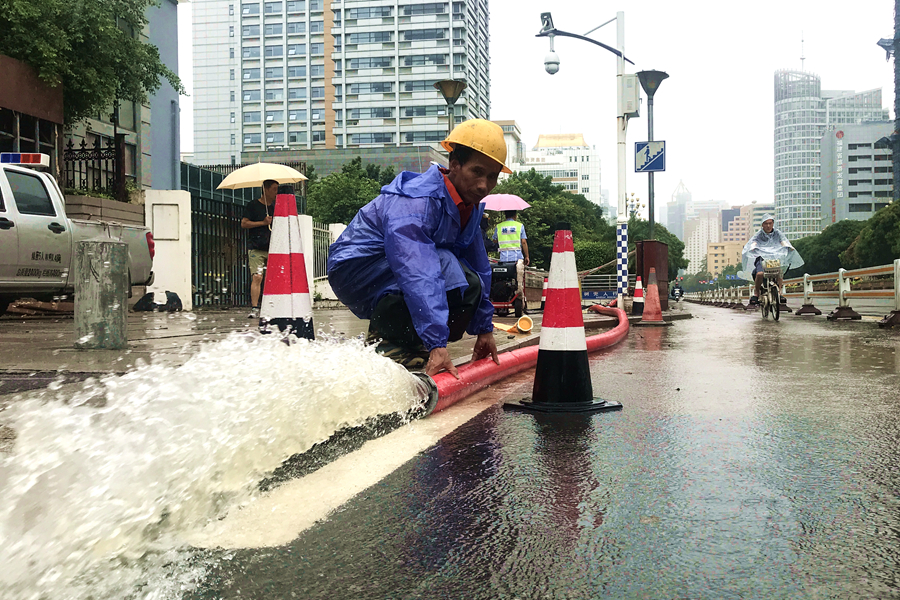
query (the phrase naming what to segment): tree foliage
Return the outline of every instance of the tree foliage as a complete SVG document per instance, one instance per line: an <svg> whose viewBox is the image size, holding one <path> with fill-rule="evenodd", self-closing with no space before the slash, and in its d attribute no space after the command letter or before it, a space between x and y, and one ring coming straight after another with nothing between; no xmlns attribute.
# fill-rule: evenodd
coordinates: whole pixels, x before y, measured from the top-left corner
<svg viewBox="0 0 900 600"><path fill-rule="evenodd" d="M654 236L656 240L666 243L668 247L668 275L670 281L675 279L679 269L687 268L689 262L683 255L685 244L660 224L656 223L654 227ZM628 227L629 252L636 247L635 242L649 239L649 221L641 220L631 217ZM630 269L636 268L632 259ZM705 264L701 270L706 270Z"/></svg>
<svg viewBox="0 0 900 600"><path fill-rule="evenodd" d="M162 79L167 80L178 93L185 93L178 76L161 62L157 47L140 40L139 36L147 24L147 9L158 4L157 0L90 0L86 1L58 0L0 0L0 53L22 61L34 68L41 79L52 86L63 85L65 124L70 125L112 107L117 98L144 104L159 87Z"/></svg>
<svg viewBox="0 0 900 600"><path fill-rule="evenodd" d="M866 222L856 238L848 248L839 256L844 268L851 269L889 264L900 257L900 203L894 202L880 210Z"/></svg>
<svg viewBox="0 0 900 600"><path fill-rule="evenodd" d="M360 209L366 204L380 194L381 185L376 181L351 170L351 172L335 172L319 179L313 184L309 186L307 206L310 214L314 219L324 223L349 223Z"/></svg>
<svg viewBox="0 0 900 600"><path fill-rule="evenodd" d="M791 269L788 275L789 277L800 276L804 273L814 274L834 272L843 266L839 255L849 247L865 227L866 222L846 219L826 227L820 234L800 239L792 243L804 261L804 265L797 269Z"/></svg>

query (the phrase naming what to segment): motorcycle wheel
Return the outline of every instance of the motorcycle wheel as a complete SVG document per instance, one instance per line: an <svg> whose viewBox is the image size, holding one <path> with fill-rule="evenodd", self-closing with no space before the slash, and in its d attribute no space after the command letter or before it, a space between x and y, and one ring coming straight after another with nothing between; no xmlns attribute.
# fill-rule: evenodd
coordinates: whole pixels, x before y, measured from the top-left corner
<svg viewBox="0 0 900 600"><path fill-rule="evenodd" d="M524 309L523 300L521 297L517 297L513 303L514 312L516 319L520 318L523 314Z"/></svg>
<svg viewBox="0 0 900 600"><path fill-rule="evenodd" d="M780 300L779 295L777 291L773 290L772 293L772 315L774 320L778 321L780 317Z"/></svg>
<svg viewBox="0 0 900 600"><path fill-rule="evenodd" d="M762 318L765 320L768 318L769 310L770 309L768 299L767 297L763 295L760 298Z"/></svg>

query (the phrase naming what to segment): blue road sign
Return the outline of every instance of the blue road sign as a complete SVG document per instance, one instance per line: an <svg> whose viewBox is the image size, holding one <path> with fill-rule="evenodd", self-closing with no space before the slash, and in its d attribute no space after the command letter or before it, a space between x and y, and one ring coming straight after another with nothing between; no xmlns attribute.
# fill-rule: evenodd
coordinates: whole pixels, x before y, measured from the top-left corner
<svg viewBox="0 0 900 600"><path fill-rule="evenodd" d="M665 141L654 141L650 142L635 142L635 172L645 173L648 172L660 172L665 171Z"/></svg>

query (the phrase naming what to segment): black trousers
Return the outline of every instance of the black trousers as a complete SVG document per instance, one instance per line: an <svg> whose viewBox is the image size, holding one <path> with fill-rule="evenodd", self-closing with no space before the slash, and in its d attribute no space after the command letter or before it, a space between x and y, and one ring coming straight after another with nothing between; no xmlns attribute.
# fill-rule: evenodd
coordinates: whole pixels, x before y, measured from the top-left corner
<svg viewBox="0 0 900 600"><path fill-rule="evenodd" d="M369 337L380 338L403 347L416 350L424 350L424 344L415 329L409 309L401 293L387 294L378 302L370 320L369 329ZM463 294L458 289L447 292L447 299L449 310L448 326L450 331L449 342L457 341L461 339L480 303L482 292L481 280L478 275L464 264L460 263L465 275L468 286Z"/></svg>

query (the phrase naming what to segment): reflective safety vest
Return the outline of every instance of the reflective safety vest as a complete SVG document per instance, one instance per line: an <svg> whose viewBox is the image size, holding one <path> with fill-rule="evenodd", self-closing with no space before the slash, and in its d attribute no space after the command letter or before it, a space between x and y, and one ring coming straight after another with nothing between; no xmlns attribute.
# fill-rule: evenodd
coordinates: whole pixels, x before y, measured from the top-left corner
<svg viewBox="0 0 900 600"><path fill-rule="evenodd" d="M519 250L520 244L521 234L524 228L522 223L512 220L506 220L497 225L497 238L500 251Z"/></svg>

